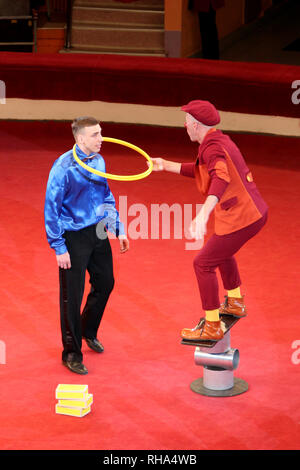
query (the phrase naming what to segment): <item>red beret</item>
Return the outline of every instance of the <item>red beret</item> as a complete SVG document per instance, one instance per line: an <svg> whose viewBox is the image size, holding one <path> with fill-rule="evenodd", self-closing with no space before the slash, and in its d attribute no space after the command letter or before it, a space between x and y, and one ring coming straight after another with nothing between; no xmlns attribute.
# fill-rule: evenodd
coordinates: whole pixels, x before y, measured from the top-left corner
<svg viewBox="0 0 300 470"><path fill-rule="evenodd" d="M192 115L195 119L203 124L208 126L212 126L217 125L220 121L220 116L217 110L214 105L207 101L199 100L193 100L186 105L182 106L181 110L186 112Z"/></svg>

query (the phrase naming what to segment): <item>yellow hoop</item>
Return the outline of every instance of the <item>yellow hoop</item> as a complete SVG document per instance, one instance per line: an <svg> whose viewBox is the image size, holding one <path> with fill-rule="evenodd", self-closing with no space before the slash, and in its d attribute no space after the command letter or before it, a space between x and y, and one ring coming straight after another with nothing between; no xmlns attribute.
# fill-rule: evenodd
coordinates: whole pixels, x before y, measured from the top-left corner
<svg viewBox="0 0 300 470"><path fill-rule="evenodd" d="M114 180L125 181L133 181L145 178L152 172L153 167L153 163L149 155L144 151L138 147L128 142L121 140L107 137L103 137L103 142L110 142L119 144L130 148L143 155L150 164L148 170L142 173L134 175L117 175L106 173L100 171L90 167L81 161L78 157L76 153L76 144L74 145L73 150L73 156L77 163L85 169L90 172L105 178Z"/></svg>

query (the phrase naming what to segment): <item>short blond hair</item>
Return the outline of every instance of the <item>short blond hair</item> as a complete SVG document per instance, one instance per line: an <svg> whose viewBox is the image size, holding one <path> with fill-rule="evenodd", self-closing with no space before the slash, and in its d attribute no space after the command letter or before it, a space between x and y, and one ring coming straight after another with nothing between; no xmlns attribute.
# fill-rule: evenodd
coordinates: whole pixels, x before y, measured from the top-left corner
<svg viewBox="0 0 300 470"><path fill-rule="evenodd" d="M71 125L72 131L74 138L76 138L77 134L83 129L86 127L91 127L99 124L99 122L96 118L87 116L86 116L75 118Z"/></svg>

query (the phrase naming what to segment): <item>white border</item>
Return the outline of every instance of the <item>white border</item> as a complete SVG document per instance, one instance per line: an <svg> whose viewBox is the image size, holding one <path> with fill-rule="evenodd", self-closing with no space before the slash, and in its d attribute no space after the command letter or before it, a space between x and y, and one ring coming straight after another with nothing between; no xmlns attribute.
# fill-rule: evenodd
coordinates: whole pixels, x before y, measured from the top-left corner
<svg viewBox="0 0 300 470"><path fill-rule="evenodd" d="M49 100L30 100L26 99L6 98L6 104L0 106L0 119L5 120L39 120L72 121L76 116L91 115L103 122L129 123L173 127L182 127L185 119L185 113L181 112L180 107L170 107L120 103L112 103L100 101L81 102L77 101ZM225 131L260 133L288 136L293 136L300 137L300 119L278 116L273 116L228 112L220 111L221 122L217 127Z"/></svg>

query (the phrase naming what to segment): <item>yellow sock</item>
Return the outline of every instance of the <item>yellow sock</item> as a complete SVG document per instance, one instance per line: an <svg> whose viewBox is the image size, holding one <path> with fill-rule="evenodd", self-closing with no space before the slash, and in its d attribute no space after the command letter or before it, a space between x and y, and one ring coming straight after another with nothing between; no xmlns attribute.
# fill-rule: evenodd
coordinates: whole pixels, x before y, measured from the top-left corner
<svg viewBox="0 0 300 470"><path fill-rule="evenodd" d="M216 310L211 310L205 311L205 317L207 321L219 321L219 309L214 309Z"/></svg>
<svg viewBox="0 0 300 470"><path fill-rule="evenodd" d="M240 291L240 287L237 287L237 288L230 290L228 290L228 297L238 298L242 298L241 292Z"/></svg>

